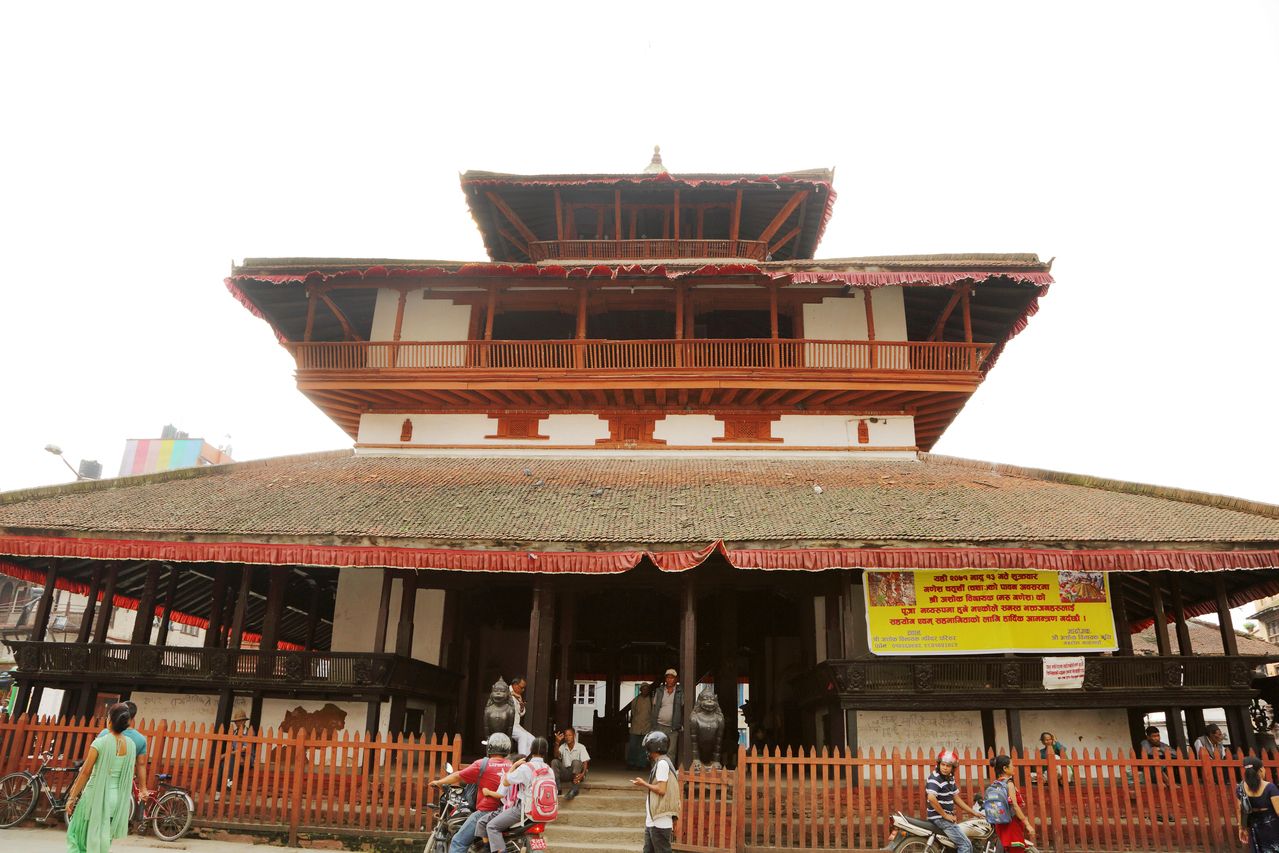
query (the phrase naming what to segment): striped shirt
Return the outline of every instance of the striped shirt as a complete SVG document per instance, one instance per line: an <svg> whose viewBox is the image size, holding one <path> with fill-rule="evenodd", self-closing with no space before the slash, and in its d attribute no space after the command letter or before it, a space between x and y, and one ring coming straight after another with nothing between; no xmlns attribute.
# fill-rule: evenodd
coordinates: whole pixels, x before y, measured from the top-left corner
<svg viewBox="0 0 1279 853"><path fill-rule="evenodd" d="M943 776L935 769L929 776L927 782L927 793L935 796L943 811L948 814L954 814L954 800L958 789L953 776ZM930 798L927 802L926 816L930 820L943 817L933 806Z"/></svg>

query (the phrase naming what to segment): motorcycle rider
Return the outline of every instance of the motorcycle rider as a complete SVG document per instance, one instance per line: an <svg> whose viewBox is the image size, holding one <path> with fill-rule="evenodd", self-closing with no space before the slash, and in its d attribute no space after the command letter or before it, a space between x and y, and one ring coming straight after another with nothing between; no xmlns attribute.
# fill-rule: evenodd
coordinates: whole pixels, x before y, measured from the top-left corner
<svg viewBox="0 0 1279 853"><path fill-rule="evenodd" d="M476 806L474 810L450 841L449 853L464 853L474 841L481 823L494 815L501 805L500 799L484 795L485 789L497 789L500 785L503 774L510 770L513 765L506 759L512 748L511 739L504 733L499 732L490 735L486 743L487 759L474 762L466 767L439 779L430 781L429 785L436 787L463 784L477 784Z"/></svg>
<svg viewBox="0 0 1279 853"><path fill-rule="evenodd" d="M935 770L930 773L927 782L927 819L937 828L938 832L945 835L955 844L957 853L973 853L973 845L958 825L959 816L956 810L956 805L977 817L985 817L982 813L966 802L959 794L954 775L958 757L954 751L947 749L939 756Z"/></svg>

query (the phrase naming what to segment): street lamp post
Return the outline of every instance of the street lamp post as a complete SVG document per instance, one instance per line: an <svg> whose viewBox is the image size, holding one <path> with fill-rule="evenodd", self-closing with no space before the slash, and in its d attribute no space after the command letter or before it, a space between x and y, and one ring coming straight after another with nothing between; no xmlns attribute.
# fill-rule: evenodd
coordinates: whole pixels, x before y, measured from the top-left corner
<svg viewBox="0 0 1279 853"><path fill-rule="evenodd" d="M101 466L96 460L82 460L80 471L73 467L63 454L63 451L60 446L53 444L47 444L44 449L48 452L58 457L68 468L73 473L77 480L96 480L100 478ZM96 474L91 475L84 472L85 467L92 469L96 469Z"/></svg>

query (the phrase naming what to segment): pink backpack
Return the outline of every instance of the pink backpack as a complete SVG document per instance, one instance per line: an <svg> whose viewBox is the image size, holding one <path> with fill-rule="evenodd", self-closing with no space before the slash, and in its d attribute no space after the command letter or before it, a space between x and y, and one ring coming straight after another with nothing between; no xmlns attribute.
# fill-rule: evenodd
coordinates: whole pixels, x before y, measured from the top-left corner
<svg viewBox="0 0 1279 853"><path fill-rule="evenodd" d="M555 820L558 812L558 790L552 769L544 766L534 768L531 786L531 796L526 816L530 820L539 823L547 823Z"/></svg>

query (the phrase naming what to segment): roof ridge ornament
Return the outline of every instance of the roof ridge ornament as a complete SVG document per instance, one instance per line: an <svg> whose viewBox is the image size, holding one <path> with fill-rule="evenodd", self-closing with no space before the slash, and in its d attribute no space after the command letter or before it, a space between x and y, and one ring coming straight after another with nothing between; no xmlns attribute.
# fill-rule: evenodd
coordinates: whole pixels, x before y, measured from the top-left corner
<svg viewBox="0 0 1279 853"><path fill-rule="evenodd" d="M643 170L643 174L656 174L669 173L664 165L660 153L660 145L655 145L653 154L650 162L647 167Z"/></svg>

